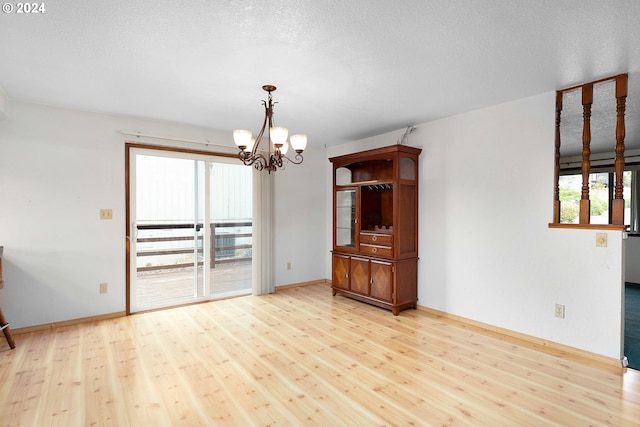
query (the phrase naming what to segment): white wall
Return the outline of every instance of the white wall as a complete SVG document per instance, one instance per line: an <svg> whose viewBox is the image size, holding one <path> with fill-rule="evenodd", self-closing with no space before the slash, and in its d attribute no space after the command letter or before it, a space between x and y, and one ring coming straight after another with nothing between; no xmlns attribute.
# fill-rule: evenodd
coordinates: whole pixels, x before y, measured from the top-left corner
<svg viewBox="0 0 640 427"><path fill-rule="evenodd" d="M327 160L325 147L310 146L303 152L304 160L301 165L286 165L286 169L275 171L274 196L274 230L275 245L274 258L275 285L278 286L325 279L325 261L329 249L325 242L328 224L326 214L326 193L328 185L325 178L325 169ZM291 269L287 270L287 263L291 263Z"/></svg>
<svg viewBox="0 0 640 427"><path fill-rule="evenodd" d="M117 312L125 311L125 139L143 143L145 138L123 137L118 131L133 131L232 146L232 140L228 132L135 118L88 113L23 103L7 102L7 118L0 120L0 244L5 247L3 259L5 286L0 292L0 303L13 328L17 328ZM325 185L324 180L325 149L309 150L304 164L287 170L295 180L290 195L277 200L276 213L279 219L274 231L284 245L296 241L312 241L318 238L314 228L301 226L305 218L312 218L325 233L324 205ZM313 262L326 256L325 246L310 246L301 251L286 256L292 263L295 276L276 270L276 284L287 284L288 280L307 281L324 278L323 264L316 269ZM195 149L207 149L205 145L148 140L157 145L179 145ZM98 220L100 208L113 208L113 221ZM99 295L100 282L109 282L109 294ZM298 218L289 223L286 218L291 212ZM219 147L210 147L210 151L224 151Z"/></svg>
<svg viewBox="0 0 640 427"><path fill-rule="evenodd" d="M621 357L622 260L623 252L622 232L608 231L608 248L595 248L595 230L548 229L552 217L554 140L554 92L541 95L420 125L409 137L409 144L423 148L420 160L419 229L419 304L456 315L614 358ZM403 130L328 149L329 156L394 144ZM555 303L566 305L566 319L554 318ZM328 260L326 267L329 275L330 265Z"/></svg>
<svg viewBox="0 0 640 427"><path fill-rule="evenodd" d="M2 120L6 118L6 108L7 98L5 94L3 89L0 87L0 120Z"/></svg>

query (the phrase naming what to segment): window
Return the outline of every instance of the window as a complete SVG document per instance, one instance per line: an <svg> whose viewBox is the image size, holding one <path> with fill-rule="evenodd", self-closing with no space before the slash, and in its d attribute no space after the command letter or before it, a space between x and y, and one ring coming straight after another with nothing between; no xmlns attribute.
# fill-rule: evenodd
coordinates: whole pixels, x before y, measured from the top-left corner
<svg viewBox="0 0 640 427"><path fill-rule="evenodd" d="M615 186L615 175L613 169L595 172L589 175L590 223L591 224L611 224L611 208L613 197L613 190ZM581 196L582 174L566 174L559 177L559 189L561 206L560 211L560 223L567 224L578 224L579 214L579 204ZM633 189L637 186L633 178L638 174L638 170L625 170L623 174L623 198L625 202L624 216L626 225L633 225L638 213L633 207L635 196ZM637 226L631 231L637 231Z"/></svg>

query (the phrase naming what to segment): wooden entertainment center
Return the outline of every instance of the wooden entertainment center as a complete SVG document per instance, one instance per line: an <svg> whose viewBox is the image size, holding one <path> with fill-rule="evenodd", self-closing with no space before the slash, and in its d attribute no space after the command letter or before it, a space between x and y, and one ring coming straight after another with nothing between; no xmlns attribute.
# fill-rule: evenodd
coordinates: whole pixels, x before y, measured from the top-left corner
<svg viewBox="0 0 640 427"><path fill-rule="evenodd" d="M333 165L333 238L332 265L332 292L391 310L395 316L402 310L417 306L418 219L418 159L421 149L402 145L394 145L386 147L330 158Z"/></svg>

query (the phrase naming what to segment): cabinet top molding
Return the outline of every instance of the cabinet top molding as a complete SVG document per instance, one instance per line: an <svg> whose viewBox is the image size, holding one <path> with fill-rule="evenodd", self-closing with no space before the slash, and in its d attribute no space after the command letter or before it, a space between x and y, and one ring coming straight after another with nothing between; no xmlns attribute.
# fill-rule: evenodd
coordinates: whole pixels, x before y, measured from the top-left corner
<svg viewBox="0 0 640 427"><path fill-rule="evenodd" d="M354 160L363 161L369 156L372 158L384 158L390 154L398 153L400 152L409 154L418 155L421 153L422 149L405 145L394 144L394 145L373 149L337 156L329 158L330 162L335 163L348 163Z"/></svg>

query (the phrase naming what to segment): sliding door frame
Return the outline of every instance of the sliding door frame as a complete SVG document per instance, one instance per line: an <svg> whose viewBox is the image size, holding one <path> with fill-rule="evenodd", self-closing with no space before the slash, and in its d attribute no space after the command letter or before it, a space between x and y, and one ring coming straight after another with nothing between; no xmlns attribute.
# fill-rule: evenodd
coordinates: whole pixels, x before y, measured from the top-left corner
<svg viewBox="0 0 640 427"><path fill-rule="evenodd" d="M125 141L125 211L126 223L125 227L126 275L126 315L131 314L131 297L130 293L131 287L131 260L130 256L131 244L131 219L130 215L131 202L130 185L131 181L130 172L131 153L133 149L155 150L172 153L181 153L228 158L237 158L236 154L209 151L158 145L136 143Z"/></svg>

